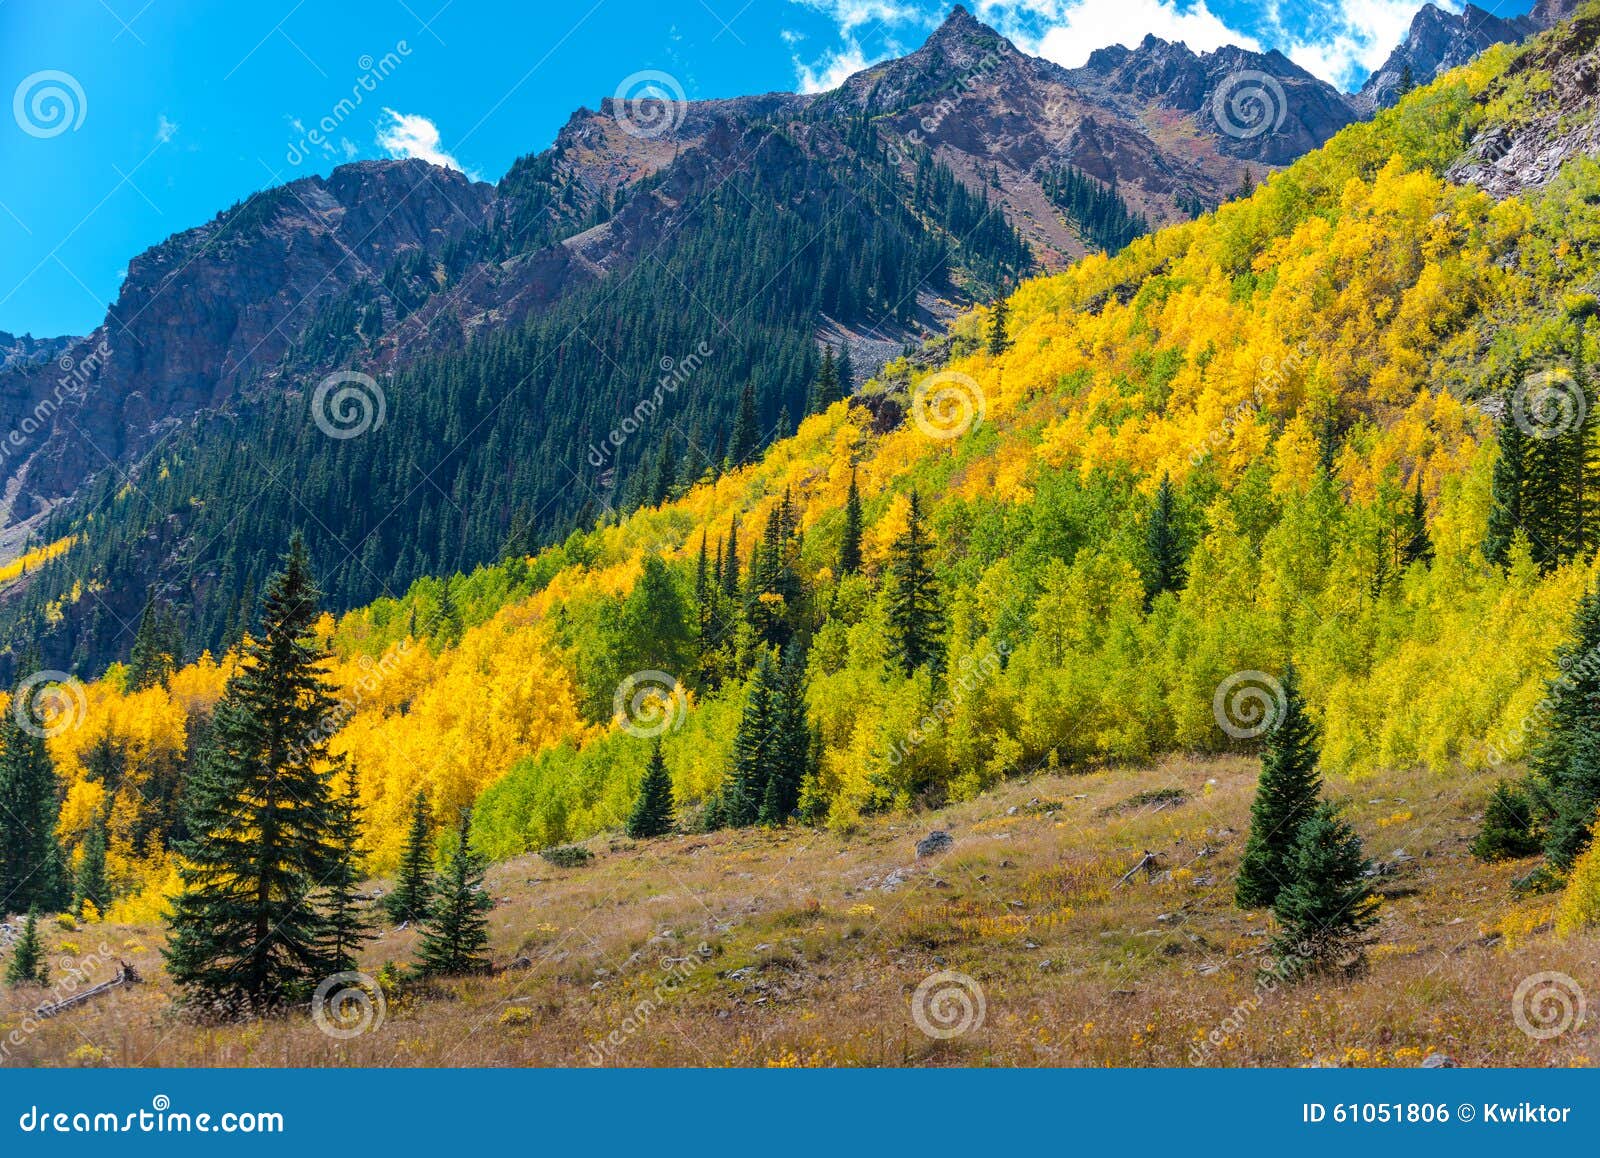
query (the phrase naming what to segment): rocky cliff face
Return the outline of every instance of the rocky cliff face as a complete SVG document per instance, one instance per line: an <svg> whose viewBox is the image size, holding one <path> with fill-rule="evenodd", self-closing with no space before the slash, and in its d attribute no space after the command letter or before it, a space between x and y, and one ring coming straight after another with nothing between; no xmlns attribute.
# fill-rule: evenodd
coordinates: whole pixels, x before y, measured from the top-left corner
<svg viewBox="0 0 1600 1158"><path fill-rule="evenodd" d="M257 393L301 385L334 367L383 373L422 353L448 348L543 310L571 289L624 269L693 216L691 193L716 173L749 164L752 145L778 126L800 157L848 158L862 113L909 180L928 153L996 204L1026 236L1043 268L1056 268L1086 252L1084 239L1040 188L1049 167L1068 163L1117 188L1132 210L1161 225L1232 196L1248 170L1258 175L1319 145L1357 115L1347 99L1280 56L1229 49L1203 55L1151 38L1134 50L1107 49L1074 71L1027 56L960 7L920 50L852 76L838 91L818 96L779 94L690 103L604 101L599 111L578 110L547 151L523 159L494 187L418 161L361 162L264 192L134 258L118 299L95 334L52 347L0 341L0 427L31 429L0 461L11 527L78 493L100 471L126 468L195 415L227 409ZM54 364L70 353L69 372Z"/></svg>
<svg viewBox="0 0 1600 1158"><path fill-rule="evenodd" d="M35 338L30 335L15 335L0 330L0 374L9 369L26 367L50 360L79 340L73 337Z"/></svg>
<svg viewBox="0 0 1600 1158"><path fill-rule="evenodd" d="M1449 13L1430 3L1417 12L1406 37L1381 68L1370 76L1354 99L1364 111L1394 106L1410 87L1426 84L1444 72L1468 63L1486 48L1498 43L1518 43L1544 26L1538 14L1502 19L1470 3L1459 14Z"/></svg>

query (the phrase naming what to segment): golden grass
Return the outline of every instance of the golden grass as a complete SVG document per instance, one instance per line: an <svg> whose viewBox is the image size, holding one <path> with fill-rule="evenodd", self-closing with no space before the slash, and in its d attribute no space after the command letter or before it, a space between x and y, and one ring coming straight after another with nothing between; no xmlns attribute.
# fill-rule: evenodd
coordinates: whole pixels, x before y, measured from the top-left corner
<svg viewBox="0 0 1600 1158"><path fill-rule="evenodd" d="M848 837L805 830L723 833L640 843L597 840L591 866L561 871L532 856L496 866L489 874L496 974L397 993L375 1030L342 1042L322 1034L303 1013L242 1025L198 1026L173 1015L159 961L160 929L96 925L49 935L87 950L105 940L145 972L150 982L45 1023L0 1059L0 1064L203 1065L1298 1065L1311 1062L1411 1066L1439 1050L1468 1065L1588 1065L1598 1050L1592 1021L1542 1042L1517 1029L1511 997L1524 976L1545 971L1567 972L1600 1001L1600 936L1559 939L1548 929L1552 900L1513 901L1507 886L1521 866L1480 866L1465 851L1487 786L1415 772L1338 787L1375 860L1412 856L1380 880L1386 898L1366 977L1263 990L1256 983L1269 919L1232 908L1231 882L1246 830L1257 765L1241 758L1034 778L928 816L880 818ZM917 986L941 970L969 975L983 991L984 1024L949 1040L929 1037L911 1016ZM364 954L367 971L411 959L415 932L387 930ZM948 854L917 863L911 845L933 827L950 830L957 842ZM12 989L0 998L1 1040L38 993ZM1161 855L1162 872L1117 883L1146 849ZM1176 786L1190 797L1180 805L1138 795Z"/></svg>

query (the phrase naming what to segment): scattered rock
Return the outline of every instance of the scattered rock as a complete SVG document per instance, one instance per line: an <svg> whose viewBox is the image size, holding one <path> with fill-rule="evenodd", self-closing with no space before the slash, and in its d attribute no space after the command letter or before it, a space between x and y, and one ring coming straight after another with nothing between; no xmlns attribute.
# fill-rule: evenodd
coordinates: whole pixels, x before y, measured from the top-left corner
<svg viewBox="0 0 1600 1158"><path fill-rule="evenodd" d="M1459 1063L1449 1055L1441 1053L1431 1053L1420 1064L1420 1068L1459 1068Z"/></svg>
<svg viewBox="0 0 1600 1158"><path fill-rule="evenodd" d="M931 832L924 838L915 844L916 854L919 859L930 857L953 848L954 842L953 838L948 832L941 830L936 830Z"/></svg>

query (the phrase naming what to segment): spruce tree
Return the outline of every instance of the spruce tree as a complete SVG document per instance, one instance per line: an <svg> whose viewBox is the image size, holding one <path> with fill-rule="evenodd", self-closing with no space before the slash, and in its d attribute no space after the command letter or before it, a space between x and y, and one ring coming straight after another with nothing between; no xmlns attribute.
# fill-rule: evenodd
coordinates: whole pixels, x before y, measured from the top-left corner
<svg viewBox="0 0 1600 1158"><path fill-rule="evenodd" d="M908 679L919 667L928 666L936 671L940 666L939 638L944 624L939 586L928 557L930 550L920 496L914 489L910 495L906 527L890 548L888 587L888 627L900 670Z"/></svg>
<svg viewBox="0 0 1600 1158"><path fill-rule="evenodd" d="M1531 804L1526 793L1515 785L1500 780L1496 785L1486 806L1481 828L1468 849L1479 860L1495 861L1528 857L1541 851L1542 841L1536 827Z"/></svg>
<svg viewBox="0 0 1600 1158"><path fill-rule="evenodd" d="M25 984L47 985L49 981L48 967L37 926L38 910L31 907L26 918L21 936L17 940L8 963L5 977L7 984L13 986Z"/></svg>
<svg viewBox="0 0 1600 1158"><path fill-rule="evenodd" d="M82 842L81 859L75 880L73 909L80 918L84 915L86 902L91 905L96 913L103 915L109 906L111 899L107 871L107 836L105 818L98 815L90 826Z"/></svg>
<svg viewBox="0 0 1600 1158"><path fill-rule="evenodd" d="M131 649L127 680L129 690L141 690L164 682L181 661L181 636L177 636L175 620L168 609L152 597L145 604Z"/></svg>
<svg viewBox="0 0 1600 1158"><path fill-rule="evenodd" d="M814 387L814 410L821 412L843 398L838 368L832 347L825 345L821 366Z"/></svg>
<svg viewBox="0 0 1600 1158"><path fill-rule="evenodd" d="M359 886L363 878L362 818L356 776L347 767L344 774L344 789L331 801L331 828L335 854L335 864L323 883L322 900L327 916L327 957L334 971L349 971L356 968L358 948L371 936L371 924Z"/></svg>
<svg viewBox="0 0 1600 1158"><path fill-rule="evenodd" d="M1527 470L1527 438L1512 417L1508 409L1497 421L1498 452L1492 473L1491 502L1482 550L1486 560L1503 567L1508 564L1512 542L1518 529L1523 526L1523 495Z"/></svg>
<svg viewBox="0 0 1600 1158"><path fill-rule="evenodd" d="M1185 580L1185 560L1177 522L1175 492L1169 476L1164 473L1146 523L1146 547L1149 568L1146 580L1147 607L1160 593L1181 590Z"/></svg>
<svg viewBox="0 0 1600 1158"><path fill-rule="evenodd" d="M1545 855L1555 867L1565 872L1590 841L1600 797L1600 692L1600 664L1594 661L1600 650L1600 590L1590 590L1578 602L1571 639L1557 650L1559 674L1550 681L1546 699L1550 706L1550 727L1537 744L1530 761L1536 805L1545 831Z"/></svg>
<svg viewBox="0 0 1600 1158"><path fill-rule="evenodd" d="M840 576L859 572L862 564L863 517L856 470L853 468L845 506L844 523L839 552L839 572Z"/></svg>
<svg viewBox="0 0 1600 1158"><path fill-rule="evenodd" d="M754 387L747 383L743 388L729 441L728 460L730 468L741 467L754 461L760 444L760 429Z"/></svg>
<svg viewBox="0 0 1600 1158"><path fill-rule="evenodd" d="M443 648L453 647L460 642L463 632L463 621L455 599L453 579L448 576L443 580L433 634L433 639Z"/></svg>
<svg viewBox="0 0 1600 1158"><path fill-rule="evenodd" d="M659 738L654 745L634 808L627 821L626 832L631 839L644 839L665 835L671 832L675 823L673 794L670 776L665 764Z"/></svg>
<svg viewBox="0 0 1600 1158"><path fill-rule="evenodd" d="M493 901L483 890L484 867L481 859L469 846L470 810L463 810L454 848L447 857L438 882L437 897L423 925L418 960L419 971L430 976L459 974L483 970L490 963L483 954L489 943L487 913Z"/></svg>
<svg viewBox="0 0 1600 1158"><path fill-rule="evenodd" d="M58 780L43 739L49 722L37 718L38 692L18 681L6 710L0 716L0 912L24 912L35 907L45 911L57 911L67 906L71 893L56 833L59 816ZM26 657L18 669L25 674L38 666L34 658Z"/></svg>
<svg viewBox="0 0 1600 1158"><path fill-rule="evenodd" d="M422 920L430 909L434 892L433 875L432 829L428 798L425 792L419 789L413 798L411 818L401 856L393 890L384 897L385 909L391 921L397 925Z"/></svg>
<svg viewBox="0 0 1600 1158"><path fill-rule="evenodd" d="M1291 878L1291 850L1301 825L1311 816L1319 801L1321 781L1317 768L1320 753L1315 727L1306 712L1292 664L1285 673L1283 707L1267 736L1256 795L1252 806L1251 827L1236 881L1236 903L1244 910L1271 906Z"/></svg>
<svg viewBox="0 0 1600 1158"><path fill-rule="evenodd" d="M1273 912L1280 929L1271 946L1282 972L1289 977L1336 970L1353 971L1362 963L1360 949L1365 932L1378 922L1378 901L1370 886L1371 863L1364 855L1361 840L1332 804L1320 803L1299 826L1285 861L1289 877L1273 902Z"/></svg>
<svg viewBox="0 0 1600 1158"><path fill-rule="evenodd" d="M766 782L757 819L761 824L780 825L798 808L802 785L809 767L812 737L806 703L804 657L798 645L791 645L786 651L778 671L773 702L772 734L766 756Z"/></svg>
<svg viewBox="0 0 1600 1158"><path fill-rule="evenodd" d="M853 365L848 344L842 344L837 358L836 370L841 398L849 398L853 395L854 381L854 372Z"/></svg>
<svg viewBox="0 0 1600 1158"><path fill-rule="evenodd" d="M778 672L769 651L763 649L752 674L741 719L734 741L731 766L722 795L720 812L723 823L733 827L743 827L756 823L766 798L780 710Z"/></svg>
<svg viewBox="0 0 1600 1158"><path fill-rule="evenodd" d="M988 353L997 357L1009 347L1008 324L1008 305L1003 297L997 299L992 307L986 342Z"/></svg>
<svg viewBox="0 0 1600 1158"><path fill-rule="evenodd" d="M1411 509L1406 519L1405 530L1405 541L1402 551L1402 561L1407 567L1416 562L1431 563L1434 557L1434 549L1427 526L1425 501L1423 496L1420 471L1415 482Z"/></svg>
<svg viewBox="0 0 1600 1158"><path fill-rule="evenodd" d="M235 1011L277 1008L334 970L325 948L328 924L313 895L337 866L325 722L337 708L313 631L319 612L319 594L303 541L296 535L279 573L268 584L261 601L262 624L215 709L210 743L188 785L186 816L189 838L178 845L177 869L182 888L172 902L165 956L169 973L191 1003Z"/></svg>

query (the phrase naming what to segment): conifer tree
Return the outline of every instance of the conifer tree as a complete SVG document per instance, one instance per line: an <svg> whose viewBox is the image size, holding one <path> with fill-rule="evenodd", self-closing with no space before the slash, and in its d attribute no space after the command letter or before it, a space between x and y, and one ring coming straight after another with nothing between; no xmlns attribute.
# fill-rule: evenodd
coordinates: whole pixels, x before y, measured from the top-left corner
<svg viewBox="0 0 1600 1158"><path fill-rule="evenodd" d="M859 572L862 565L863 516L856 471L853 467L845 508L844 523L839 553L839 572L840 576Z"/></svg>
<svg viewBox="0 0 1600 1158"><path fill-rule="evenodd" d="M1283 706L1266 739L1258 787L1252 807L1251 827L1236 881L1236 903L1244 910L1271 906L1291 878L1290 851L1302 824L1309 818L1319 802L1321 779L1317 769L1320 754L1315 727L1306 713L1293 665L1285 672Z"/></svg>
<svg viewBox="0 0 1600 1158"><path fill-rule="evenodd" d="M805 694L805 665L802 651L797 644L791 644L786 650L778 672L774 699L773 730L767 758L766 783L757 820L761 824L781 825L796 809L810 763L812 739Z"/></svg>
<svg viewBox="0 0 1600 1158"><path fill-rule="evenodd" d="M1511 546L1517 530L1523 525L1523 494L1527 469L1527 439L1510 414L1501 414L1497 424L1498 453L1492 474L1491 503L1482 551L1487 560L1503 567L1508 564Z"/></svg>
<svg viewBox="0 0 1600 1158"><path fill-rule="evenodd" d="M1180 590L1185 582L1185 560L1177 523L1175 495L1170 476L1164 473L1146 523L1146 548L1149 561L1149 571L1146 581L1147 607L1160 593Z"/></svg>
<svg viewBox="0 0 1600 1158"><path fill-rule="evenodd" d="M296 534L280 572L269 582L261 601L262 624L215 709L210 743L189 783L185 809L190 838L178 845L177 865L182 889L172 901L166 957L169 973L192 1002L235 1010L274 1008L334 970L326 952L327 920L312 896L337 865L324 723L337 708L313 631L318 614L319 594L302 539Z"/></svg>
<svg viewBox="0 0 1600 1158"><path fill-rule="evenodd" d="M778 731L779 705L779 674L769 651L763 649L752 674L740 723L734 739L731 767L722 796L721 815L723 822L732 827L743 827L756 823L767 794L767 784L770 774L772 753Z"/></svg>
<svg viewBox="0 0 1600 1158"><path fill-rule="evenodd" d="M1479 832L1469 847L1469 851L1480 860L1493 861L1522 858L1538 853L1543 845L1537 830L1531 804L1525 792L1514 785L1501 780L1496 786L1486 806L1483 821Z"/></svg>
<svg viewBox="0 0 1600 1158"><path fill-rule="evenodd" d="M327 955L333 971L340 972L356 969L358 949L372 934L364 900L358 890L363 877L362 819L356 776L346 768L343 790L333 798L331 805L331 832L335 855L334 865L323 883L323 903L327 916Z"/></svg>
<svg viewBox="0 0 1600 1158"><path fill-rule="evenodd" d="M825 346L820 369L814 387L814 409L819 412L825 410L843 397L838 369L832 346Z"/></svg>
<svg viewBox="0 0 1600 1158"><path fill-rule="evenodd" d="M1003 353L1009 346L1008 325L1008 304L1002 296L996 300L992 308L986 343L989 354L997 356Z"/></svg>
<svg viewBox="0 0 1600 1158"><path fill-rule="evenodd" d="M58 782L43 738L50 722L36 718L39 699L19 680L6 709L0 716L0 912L24 912L33 907L54 912L68 905L70 889L56 834L59 815ZM18 666L23 678L36 668L37 659L29 655Z"/></svg>
<svg viewBox="0 0 1600 1158"><path fill-rule="evenodd" d="M741 467L754 461L760 444L759 420L753 386L747 383L743 388L729 441L728 460L731 468Z"/></svg>
<svg viewBox="0 0 1600 1158"><path fill-rule="evenodd" d="M1402 551L1403 564L1407 566L1417 562L1431 563L1434 557L1434 549L1427 526L1425 502L1422 491L1420 471L1415 482L1411 509L1406 520L1404 545Z"/></svg>
<svg viewBox="0 0 1600 1158"><path fill-rule="evenodd" d="M627 821L626 832L631 839L644 839L665 835L671 832L675 824L673 791L670 776L665 765L660 740L656 739L635 806Z"/></svg>
<svg viewBox="0 0 1600 1158"><path fill-rule="evenodd" d="M906 528L890 548L888 587L888 627L900 669L908 679L919 667L928 666L936 670L940 667L939 638L944 624L939 586L928 557L930 548L919 494L914 489L910 495Z"/></svg>
<svg viewBox="0 0 1600 1158"><path fill-rule="evenodd" d="M1550 726L1531 755L1535 794L1545 833L1545 855L1556 868L1565 871L1590 842L1600 799L1600 670L1600 649L1600 589L1588 591L1578 602L1571 639L1557 650L1559 674L1552 679L1548 692Z"/></svg>
<svg viewBox="0 0 1600 1158"><path fill-rule="evenodd" d="M463 635L463 621L455 599L453 577L447 576L442 583L436 622L434 626L433 637L443 649L458 645Z"/></svg>
<svg viewBox="0 0 1600 1158"><path fill-rule="evenodd" d="M86 901L98 914L104 914L111 901L106 862L107 844L106 822L103 815L97 815L84 837L80 862L75 881L73 909L79 917L84 915Z"/></svg>
<svg viewBox="0 0 1600 1158"><path fill-rule="evenodd" d="M420 788L413 798L412 815L401 855L394 888L384 899L385 909L391 921L397 925L422 920L430 909L434 892L431 817L427 795Z"/></svg>
<svg viewBox="0 0 1600 1158"><path fill-rule="evenodd" d="M455 846L447 857L438 882L437 897L423 925L418 960L419 970L425 975L450 975L479 971L489 964L483 952L489 945L487 911L492 908L493 901L483 890L484 867L481 859L469 846L470 810L462 810Z"/></svg>
<svg viewBox="0 0 1600 1158"><path fill-rule="evenodd" d="M732 521L723 560L723 569L721 579L722 594L731 606L738 603L740 584L740 563L738 541L739 524L736 516Z"/></svg>
<svg viewBox="0 0 1600 1158"><path fill-rule="evenodd" d="M836 362L836 370L841 398L850 398L854 391L854 371L848 343L841 345Z"/></svg>
<svg viewBox="0 0 1600 1158"><path fill-rule="evenodd" d="M1297 829L1285 861L1289 877L1275 899L1272 909L1280 930L1271 947L1283 973L1291 977L1334 970L1355 971L1362 962L1360 951L1364 933L1378 921L1378 900L1370 887L1371 862L1365 857L1359 837L1331 803L1319 803Z"/></svg>
<svg viewBox="0 0 1600 1158"><path fill-rule="evenodd" d="M176 621L170 610L151 597L145 604L131 649L127 681L130 690L141 690L161 683L182 663L181 636L177 630Z"/></svg>
<svg viewBox="0 0 1600 1158"><path fill-rule="evenodd" d="M48 965L37 927L38 909L31 907L26 918L21 935L17 940L8 963L5 978L8 985L15 986L25 984L47 985L49 981Z"/></svg>

